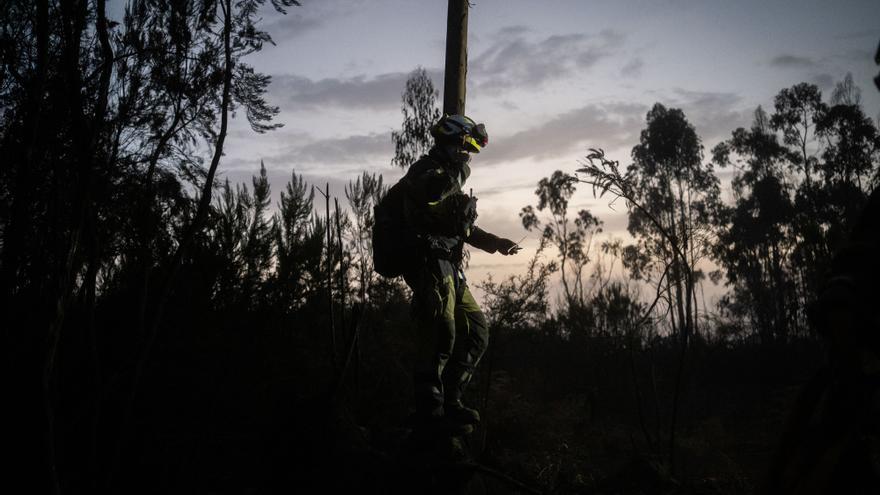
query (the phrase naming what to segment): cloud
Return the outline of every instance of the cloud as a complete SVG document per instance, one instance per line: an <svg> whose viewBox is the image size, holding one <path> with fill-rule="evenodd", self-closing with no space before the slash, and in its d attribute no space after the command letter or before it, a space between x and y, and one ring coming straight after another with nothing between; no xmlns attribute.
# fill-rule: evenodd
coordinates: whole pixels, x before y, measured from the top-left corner
<svg viewBox="0 0 880 495"><path fill-rule="evenodd" d="M390 133L373 133L365 135L355 135L346 137L317 140L291 150L290 159L297 162L320 163L329 164L360 163L372 158L388 155L393 149Z"/></svg>
<svg viewBox="0 0 880 495"><path fill-rule="evenodd" d="M627 148L637 143L640 130L644 127L644 116L648 109L647 105L628 103L589 104L566 112L527 129L494 139L492 143L478 158L480 166L493 166L520 160L538 161L569 156L575 151L582 151L589 147L600 147L607 150ZM287 143L275 152L257 157L241 165L247 168L258 167L259 159L264 159L268 167L289 169L294 167L308 174L356 176L359 171L387 165L392 152L390 132L379 132L327 138L316 138L308 134L293 132L279 137ZM678 88L666 100L668 105L682 108L705 142L728 137L734 128L748 124L751 113L740 109L741 97L734 93L694 91ZM484 198L516 189L527 189L533 184L510 181L481 191ZM225 166L227 170L238 167L230 160Z"/></svg>
<svg viewBox="0 0 880 495"><path fill-rule="evenodd" d="M301 109L313 109L328 106L334 106L352 109L381 110L392 110L398 107L410 72L395 72L369 77L362 75L349 78L329 78L314 80L298 75L275 75L270 89L271 98L286 110ZM436 88L442 87L442 73L438 70L427 70Z"/></svg>
<svg viewBox="0 0 880 495"><path fill-rule="evenodd" d="M509 182L486 188L481 188L479 191L479 197L484 198L521 190L534 189L536 185L535 181L528 181Z"/></svg>
<svg viewBox="0 0 880 495"><path fill-rule="evenodd" d="M733 130L748 124L752 115L752 109L744 109L741 96L735 93L695 91L676 87L671 103L684 111L688 119L694 126L704 144L709 144L715 141L728 138Z"/></svg>
<svg viewBox="0 0 880 495"><path fill-rule="evenodd" d="M830 74L826 73L820 73L812 76L811 81L823 91L831 89L834 85L835 81L834 77Z"/></svg>
<svg viewBox="0 0 880 495"><path fill-rule="evenodd" d="M852 48L854 49L847 50L837 56L840 58L856 62L872 63L874 56L874 52L866 49L858 48Z"/></svg>
<svg viewBox="0 0 880 495"><path fill-rule="evenodd" d="M680 101L699 110L708 111L717 111L727 109L741 101L741 96L734 93L726 92L696 91L680 88L675 88L673 91L678 97Z"/></svg>
<svg viewBox="0 0 880 495"><path fill-rule="evenodd" d="M265 160L268 166L302 167L306 169L331 169L337 173L341 168L359 169L366 165L374 164L378 161L389 164L393 148L390 132L383 132L317 139L305 133L293 133L279 136L279 140L288 142L273 153L258 155L256 163L261 159ZM252 160L228 159L225 166L229 168L250 167Z"/></svg>
<svg viewBox="0 0 880 495"><path fill-rule="evenodd" d="M636 57L631 59L628 63L621 68L620 73L622 77L631 78L636 78L642 75L644 64L644 60L640 57Z"/></svg>
<svg viewBox="0 0 880 495"><path fill-rule="evenodd" d="M287 15L282 15L278 14L276 19L266 24L265 29L276 43L290 40L322 27L326 24L326 19L302 14L300 10L294 11L289 10Z"/></svg>
<svg viewBox="0 0 880 495"><path fill-rule="evenodd" d="M525 203L516 208L511 208L481 200L478 201L478 208L479 214L476 223L481 228L487 231L503 237L516 237L511 240L517 241L527 233L523 227L520 219L518 215L519 211L519 207L525 206ZM475 191L475 195L479 198L480 194ZM525 202L532 201L530 199Z"/></svg>
<svg viewBox="0 0 880 495"><path fill-rule="evenodd" d="M505 26L498 30L495 36L496 41L503 41L507 39L519 37L523 36L527 34L531 31L529 27L522 25L513 25L511 26Z"/></svg>
<svg viewBox="0 0 880 495"><path fill-rule="evenodd" d="M541 40L533 41L527 38L528 30L520 26L511 26L499 31L490 47L470 61L469 71L478 86L482 89L490 89L494 90L526 86L536 87L548 82L594 66L601 60L618 52L625 39L623 34L610 30L604 30L597 34L585 34L581 33L552 35Z"/></svg>
<svg viewBox="0 0 880 495"><path fill-rule="evenodd" d="M865 30L844 33L834 36L834 39L841 40L859 40L865 38L871 38L876 39L877 36L880 35L880 30L876 29L871 29Z"/></svg>
<svg viewBox="0 0 880 495"><path fill-rule="evenodd" d="M592 146L610 149L632 143L637 139L639 127L647 107L637 104L619 104L589 105L561 114L552 119L534 127L508 136L501 137L488 148L480 160L482 164L499 164L515 160L526 159L540 160L563 156L580 147Z"/></svg>
<svg viewBox="0 0 880 495"><path fill-rule="evenodd" d="M363 0L354 1L350 0L322 0L318 1L302 1L303 7L292 6L286 9L287 14L283 15L275 11L274 7L269 3L263 6L261 13L264 18L269 19L264 28L272 37L275 42L287 41L324 27L335 19L341 19L362 8Z"/></svg>
<svg viewBox="0 0 880 495"><path fill-rule="evenodd" d="M605 30L597 34L576 34L554 35L535 41L527 40L528 29L521 26L510 26L500 30L487 50L473 58L469 63L469 77L472 84L482 89L496 90L517 87L536 87L553 80L571 75L580 70L588 69L617 52L624 42L625 36L615 31ZM287 111L320 109L330 106L363 110L393 110L399 107L401 96L410 72L393 72L373 76L359 75L351 77L327 78L315 80L298 74L274 75L269 90L271 100ZM427 68L427 72L437 90L443 89L443 70L438 68ZM637 71L639 67L630 67L630 72Z"/></svg>
<svg viewBox="0 0 880 495"><path fill-rule="evenodd" d="M517 104L509 100L504 100L499 103L500 108L510 111L518 111L520 108Z"/></svg>
<svg viewBox="0 0 880 495"><path fill-rule="evenodd" d="M810 58L787 54L782 54L772 58L769 65L780 68L800 68L813 67L817 65L816 61Z"/></svg>

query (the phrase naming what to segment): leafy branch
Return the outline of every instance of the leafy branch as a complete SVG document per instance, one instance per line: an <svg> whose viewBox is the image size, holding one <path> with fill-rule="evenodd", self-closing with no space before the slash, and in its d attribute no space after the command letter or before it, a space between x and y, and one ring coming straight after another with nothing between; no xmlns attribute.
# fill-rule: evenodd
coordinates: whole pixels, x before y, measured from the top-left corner
<svg viewBox="0 0 880 495"><path fill-rule="evenodd" d="M607 158L603 150L590 148L586 160L576 172L587 175L585 179L578 177L578 181L592 185L594 196L598 193L600 198L609 193L618 198L623 198L630 209L635 208L644 214L670 245L675 255L680 261L685 278L687 296L689 301L693 290L693 272L684 253L675 239L656 217L638 201L633 181L634 179L632 171L621 174L618 161ZM676 421L681 390L684 366L689 337L693 323L692 318L686 318L681 334L681 349L676 377L672 408L669 442L669 452L670 464L673 471L675 466L675 437ZM644 323L660 299L662 282L673 263L668 263L665 268L660 280L655 298L645 314L637 325Z"/></svg>

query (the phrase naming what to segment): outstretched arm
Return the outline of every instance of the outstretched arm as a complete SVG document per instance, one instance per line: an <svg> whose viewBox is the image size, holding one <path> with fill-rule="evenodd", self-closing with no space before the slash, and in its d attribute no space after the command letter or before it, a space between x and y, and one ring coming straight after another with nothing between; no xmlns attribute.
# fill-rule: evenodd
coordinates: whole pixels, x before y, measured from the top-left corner
<svg viewBox="0 0 880 495"><path fill-rule="evenodd" d="M475 225L474 226L471 233L466 242L471 245L490 253L499 252L504 255L509 255L514 254L521 249L515 242L505 238L501 238L482 229Z"/></svg>

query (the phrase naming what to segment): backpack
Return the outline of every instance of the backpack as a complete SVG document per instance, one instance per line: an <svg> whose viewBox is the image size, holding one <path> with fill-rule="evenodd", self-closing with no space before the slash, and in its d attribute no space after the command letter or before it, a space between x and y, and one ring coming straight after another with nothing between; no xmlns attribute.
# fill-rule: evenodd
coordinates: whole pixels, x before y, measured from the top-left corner
<svg viewBox="0 0 880 495"><path fill-rule="evenodd" d="M446 235L420 235L401 223L400 216L388 210L395 207L395 200L382 200L374 209L374 219L372 235L374 270L381 275L387 277L397 277L408 271L427 255L434 258L450 260L458 264L461 260L463 239L469 236L477 216L476 209L476 198L468 195L459 195L448 198L450 230Z"/></svg>
<svg viewBox="0 0 880 495"><path fill-rule="evenodd" d="M409 229L395 221L393 217L382 210L385 205L381 203L374 207L374 221L372 229L372 240L374 269L379 275L391 278L400 276L410 269L421 256L423 252L423 243L421 238Z"/></svg>
<svg viewBox="0 0 880 495"><path fill-rule="evenodd" d="M375 206L372 235L374 270L380 275L386 277L396 277L414 269L428 258L446 259L455 262L460 262L463 240L469 236L476 216L476 198L460 193L460 187L471 171L465 163L456 178L456 184L445 184L446 189L454 187L460 194L450 194L453 190L447 190L440 201L441 216L448 221L448 225L432 227L439 232L424 232L423 226L409 226L404 217L409 195L409 177L438 173L443 164L429 153L414 163L407 172L406 176L388 190Z"/></svg>

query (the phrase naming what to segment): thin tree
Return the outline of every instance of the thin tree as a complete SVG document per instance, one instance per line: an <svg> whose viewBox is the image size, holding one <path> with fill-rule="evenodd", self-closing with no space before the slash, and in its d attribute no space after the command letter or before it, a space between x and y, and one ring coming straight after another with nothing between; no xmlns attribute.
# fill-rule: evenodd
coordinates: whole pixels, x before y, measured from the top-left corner
<svg viewBox="0 0 880 495"><path fill-rule="evenodd" d="M586 176L580 180L592 185L594 193L607 194L624 198L629 209L629 231L636 239L637 245L628 247L625 261L635 278L648 278L652 272L658 276L658 294L649 311L662 299L669 307L669 324L680 345L679 363L676 374L668 441L669 460L673 472L676 466L675 443L678 412L683 385L685 363L690 340L697 330L698 315L696 306L695 275L697 263L709 254L712 239L711 218L718 211L719 185L711 164L701 164L702 150L699 138L680 110L657 104L648 112L646 129L642 131L639 145L633 148L633 162L622 175L618 163L607 159L601 150L591 150L578 172Z"/></svg>
<svg viewBox="0 0 880 495"><path fill-rule="evenodd" d="M431 148L433 141L430 131L432 125L438 121L441 115L436 103L439 93L434 87L433 83L426 70L420 67L411 73L406 82L406 87L402 95L402 102L401 111L403 115L402 130L392 132L392 138L395 148L395 153L391 163L404 169L408 167Z"/></svg>
<svg viewBox="0 0 880 495"><path fill-rule="evenodd" d="M750 129L737 128L730 139L721 143L713 149L713 162L722 167L733 166L737 171L732 182L734 205L723 208L723 212L718 218L719 238L714 250L714 257L725 270L727 280L733 290L727 308L748 321L763 343L785 342L793 324L796 305L793 282L789 264L795 238L793 225L796 209L791 197L793 187L786 182L785 170L790 155L768 123L768 118L762 108L758 106Z"/></svg>
<svg viewBox="0 0 880 495"><path fill-rule="evenodd" d="M591 260L592 241L594 236L602 231L602 222L585 209L579 211L572 221L568 210L569 202L575 191L576 178L561 171L555 171L550 178L541 179L535 192L538 202L536 207L528 206L522 209L520 216L523 227L529 231L540 229L542 241L556 248L558 252L560 280L562 284L566 310L570 312L583 308L587 300L584 269ZM537 213L547 210L549 217L542 222Z"/></svg>
<svg viewBox="0 0 880 495"><path fill-rule="evenodd" d="M167 268L168 274L158 292L156 305L147 336L134 369L130 394L123 415L115 460L120 458L125 437L145 366L150 357L164 313L164 309L173 289L181 264L197 235L201 232L208 214L214 187L214 179L221 159L228 128L229 113L238 105L244 108L246 116L253 130L260 133L277 128L281 124L272 124L271 120L278 112L278 108L269 106L263 98L271 78L256 72L241 61L242 57L260 50L265 42L272 42L268 34L256 28L259 8L266 0L247 0L234 3L230 0L220 2L207 4L206 9L198 13L212 21L205 26L211 32L217 29L214 41L222 47L222 58L214 69L222 81L221 90L215 101L215 110L219 115L219 129L209 137L213 152L192 218L186 227ZM294 0L270 0L274 8L284 14L284 8L300 4ZM107 483L108 488L112 485L115 468L110 470Z"/></svg>

